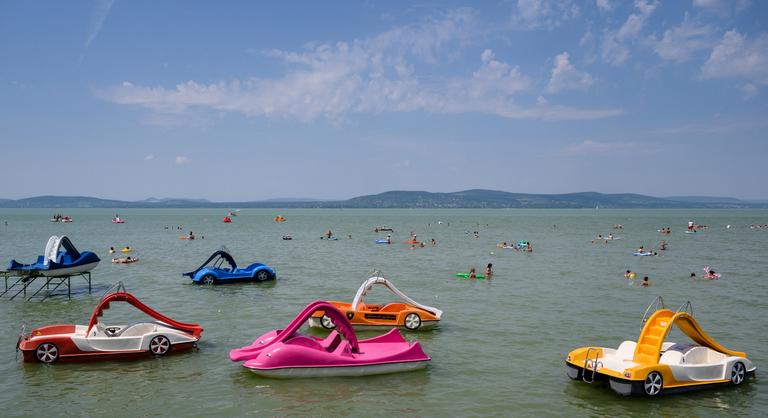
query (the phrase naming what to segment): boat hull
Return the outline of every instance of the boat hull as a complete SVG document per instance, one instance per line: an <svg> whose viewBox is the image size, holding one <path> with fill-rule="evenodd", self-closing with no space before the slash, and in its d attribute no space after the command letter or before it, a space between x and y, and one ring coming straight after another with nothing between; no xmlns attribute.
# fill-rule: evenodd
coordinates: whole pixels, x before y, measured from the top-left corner
<svg viewBox="0 0 768 418"><path fill-rule="evenodd" d="M63 276L76 274L91 271L99 264L98 260L97 262L90 263L76 266L61 268L49 270L39 270L40 274L44 276L51 277Z"/></svg>
<svg viewBox="0 0 768 418"><path fill-rule="evenodd" d="M408 330L404 325L390 324L382 324L378 325L352 323L353 329L357 331L378 330L389 330L393 328L404 329L410 331L415 331L413 330ZM439 321L432 321L422 320L421 326L420 326L417 331L434 329L439 325ZM317 328L325 328L321 322L321 318L315 317L311 317L308 321L310 327Z"/></svg>
<svg viewBox="0 0 768 418"><path fill-rule="evenodd" d="M274 369L260 369L248 367L250 371L260 376L274 378L305 378L328 377L352 377L376 375L396 373L412 371L423 369L426 367L429 360L417 361L379 364L356 366L314 367L272 368Z"/></svg>

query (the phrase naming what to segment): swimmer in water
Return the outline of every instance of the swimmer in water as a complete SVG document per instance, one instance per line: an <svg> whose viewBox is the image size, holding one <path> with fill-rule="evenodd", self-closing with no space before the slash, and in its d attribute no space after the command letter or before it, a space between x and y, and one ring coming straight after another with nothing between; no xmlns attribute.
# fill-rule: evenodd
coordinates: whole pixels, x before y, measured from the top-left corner
<svg viewBox="0 0 768 418"><path fill-rule="evenodd" d="M469 274L469 278L471 279L475 279L476 278L476 274L475 269L473 266L470 270Z"/></svg>
<svg viewBox="0 0 768 418"><path fill-rule="evenodd" d="M635 273L630 270L626 270L624 274L624 277L628 279L633 279L636 277L636 273Z"/></svg>
<svg viewBox="0 0 768 418"><path fill-rule="evenodd" d="M493 276L492 263L488 263L488 264L485 270L485 274L486 278L490 279Z"/></svg>
<svg viewBox="0 0 768 418"><path fill-rule="evenodd" d="M114 247L110 247L109 252L109 254L111 254L115 253L115 251Z"/></svg>
<svg viewBox="0 0 768 418"><path fill-rule="evenodd" d="M649 287L650 285L649 279L648 276L645 276L641 284L644 287Z"/></svg>

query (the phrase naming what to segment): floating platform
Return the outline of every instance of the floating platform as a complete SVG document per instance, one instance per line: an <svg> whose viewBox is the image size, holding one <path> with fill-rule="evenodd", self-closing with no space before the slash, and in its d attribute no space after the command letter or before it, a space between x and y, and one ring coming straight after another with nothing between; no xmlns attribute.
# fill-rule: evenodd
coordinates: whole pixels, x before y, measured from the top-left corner
<svg viewBox="0 0 768 418"><path fill-rule="evenodd" d="M71 279L80 277L84 279L88 286L88 293L91 294L92 290L91 272L81 272L67 275L47 276L36 270L23 271L0 271L0 276L4 281L4 289L0 294L0 298L8 297L9 300L13 300L21 294L26 301L31 301L36 298L43 301L52 296L57 295L57 290L63 290L62 286L66 287L67 295L68 299L71 299L72 288ZM34 283L41 283L39 289ZM45 279L38 282L40 278ZM27 296L29 292L31 295Z"/></svg>

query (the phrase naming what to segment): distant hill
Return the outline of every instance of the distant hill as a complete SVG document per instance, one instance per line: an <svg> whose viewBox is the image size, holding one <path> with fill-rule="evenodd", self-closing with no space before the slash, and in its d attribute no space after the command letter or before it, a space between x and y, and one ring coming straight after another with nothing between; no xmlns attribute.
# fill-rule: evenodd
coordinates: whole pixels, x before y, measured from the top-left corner
<svg viewBox="0 0 768 418"><path fill-rule="evenodd" d="M434 193L422 191L392 191L379 194L358 197L342 202L344 207L418 208L593 208L597 206L605 208L634 208L691 207L687 203L668 200L654 197L635 194L604 194L593 192L588 192L564 194L527 194L488 190L476 189L449 193Z"/></svg>
<svg viewBox="0 0 768 418"><path fill-rule="evenodd" d="M164 198L160 199L152 197L139 202L157 203L180 202L206 203L211 203L208 199L202 199L168 198Z"/></svg>
<svg viewBox="0 0 768 418"><path fill-rule="evenodd" d="M733 198L696 196L664 198L635 194L606 194L594 192L569 193L565 194L530 194L478 189L447 193L435 193L424 191L390 191L378 194L355 197L347 200L329 201L287 198L245 202L212 202L204 199L152 198L140 201L125 201L76 196L40 196L16 200L0 199L0 207L7 208L229 208L430 208L630 208L768 208L768 202L746 201Z"/></svg>
<svg viewBox="0 0 768 418"><path fill-rule="evenodd" d="M260 202L320 202L324 201L323 199L305 198L291 198L288 197L284 198L275 198L267 199Z"/></svg>
<svg viewBox="0 0 768 418"><path fill-rule="evenodd" d="M733 204L737 204L745 202L739 199L727 197L718 197L696 196L673 196L671 197L665 197L664 199L683 202L696 203L710 203Z"/></svg>

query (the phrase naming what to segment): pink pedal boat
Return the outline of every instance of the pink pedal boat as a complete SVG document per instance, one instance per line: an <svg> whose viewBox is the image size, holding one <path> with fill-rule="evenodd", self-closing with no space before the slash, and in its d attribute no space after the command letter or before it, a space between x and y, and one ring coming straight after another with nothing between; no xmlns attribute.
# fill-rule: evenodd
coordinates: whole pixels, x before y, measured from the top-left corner
<svg viewBox="0 0 768 418"><path fill-rule="evenodd" d="M424 368L431 359L424 353L419 342L411 343L404 339L396 328L383 335L359 341L347 317L331 304L324 301L311 302L284 330L273 330L260 336L251 345L229 351L230 359L235 362L244 361L243 366L261 376L277 378L333 377L338 376L360 376L410 371ZM333 320L336 327L326 338L321 338L305 335L298 332L301 327L316 311L321 311Z"/></svg>

